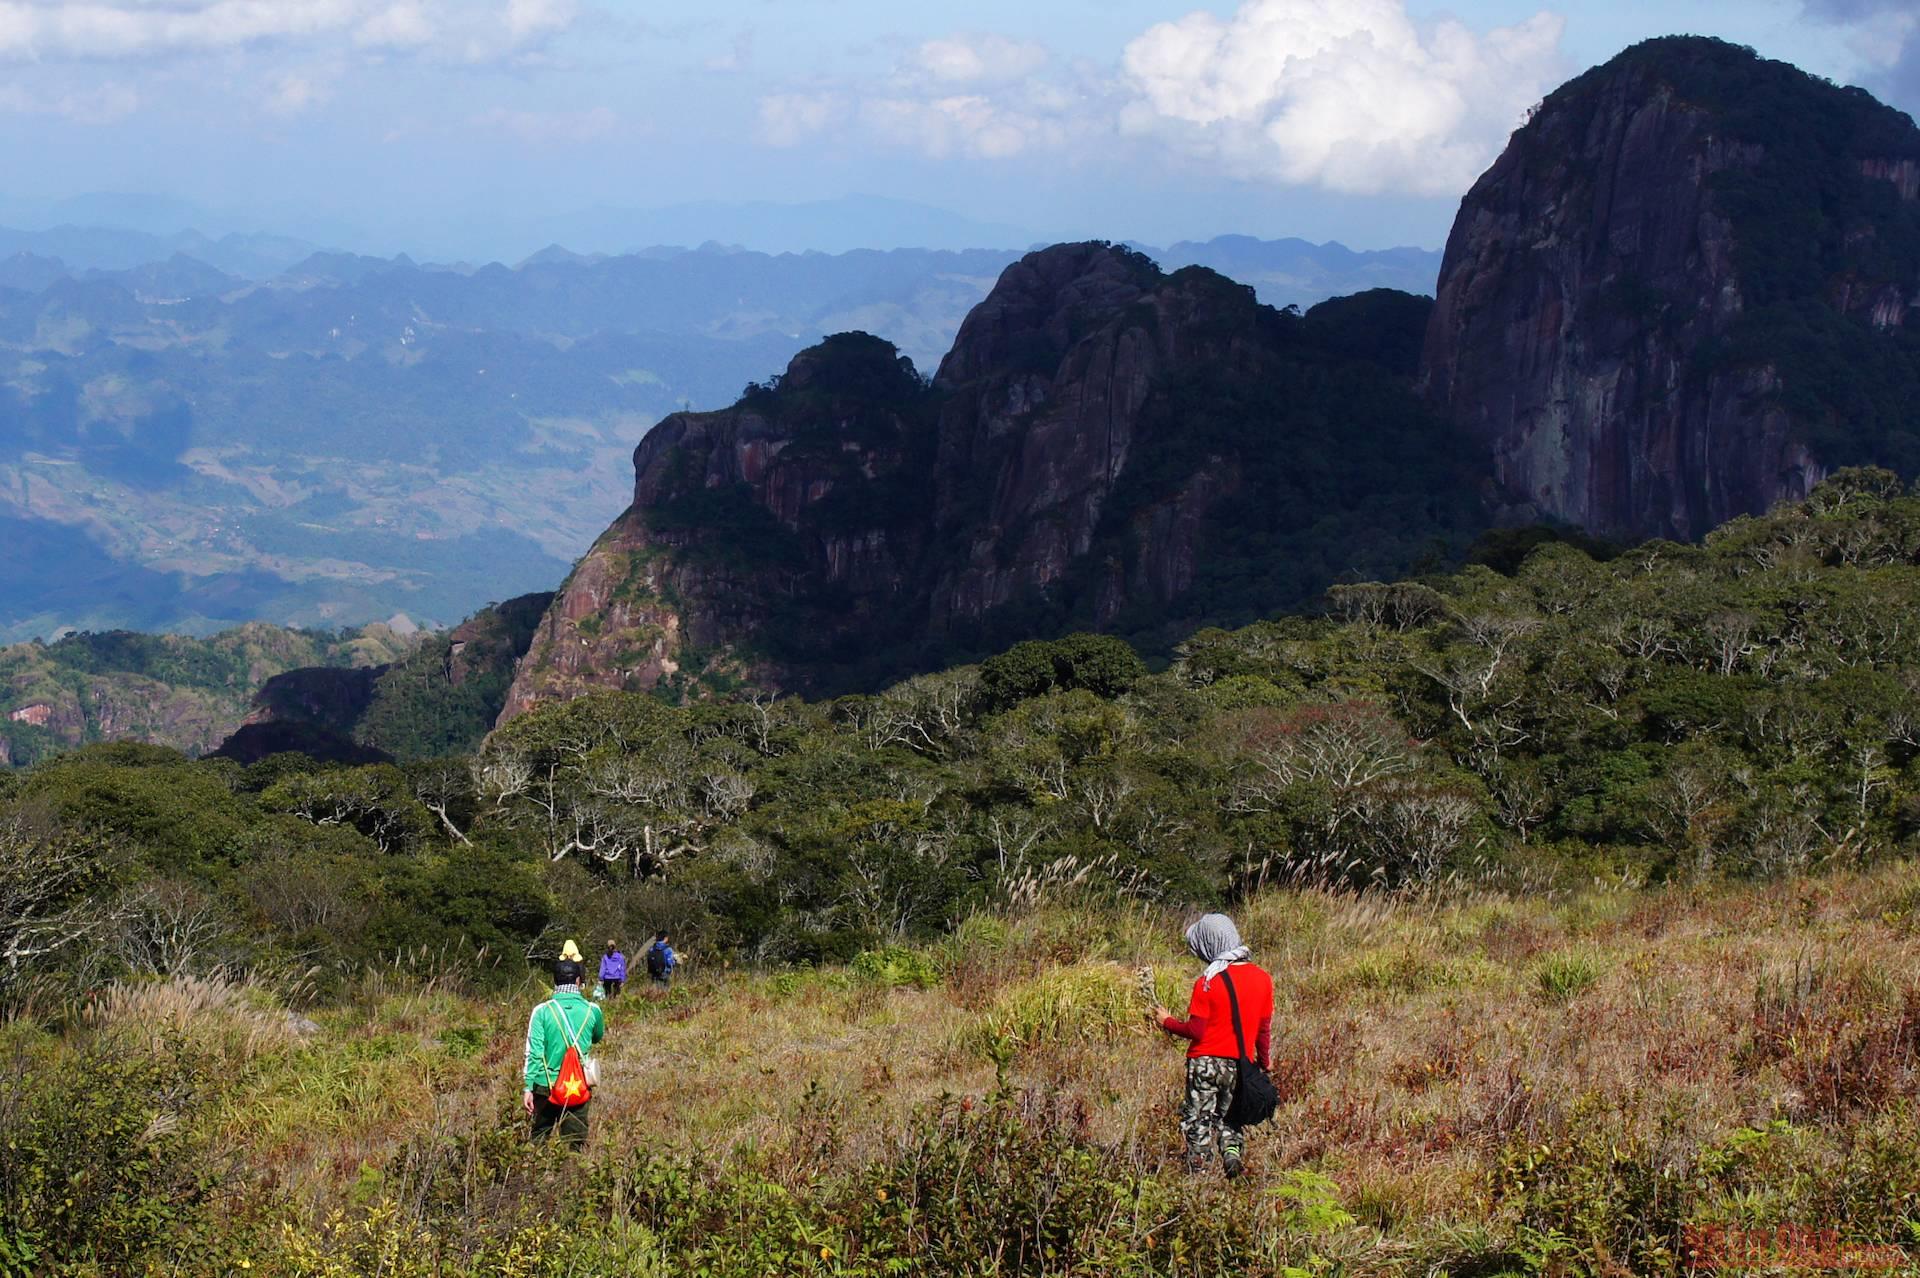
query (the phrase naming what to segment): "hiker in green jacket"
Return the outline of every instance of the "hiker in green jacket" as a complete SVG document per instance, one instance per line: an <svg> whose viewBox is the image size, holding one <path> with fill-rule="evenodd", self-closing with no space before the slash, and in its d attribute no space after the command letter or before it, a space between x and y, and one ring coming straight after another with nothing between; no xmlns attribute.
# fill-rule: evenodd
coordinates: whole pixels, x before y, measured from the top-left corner
<svg viewBox="0 0 1920 1278"><path fill-rule="evenodd" d="M591 1090L561 1076L568 1046L576 1046L584 1064L594 1046L605 1038L606 1022L603 1008L586 1000L581 991L582 964L565 958L554 966L554 995L533 1009L528 1024L524 1069L523 1107L531 1119L531 1137L550 1136L555 1132L576 1150L585 1144ZM557 1100L551 1095L557 1081L581 1093L580 1100Z"/></svg>

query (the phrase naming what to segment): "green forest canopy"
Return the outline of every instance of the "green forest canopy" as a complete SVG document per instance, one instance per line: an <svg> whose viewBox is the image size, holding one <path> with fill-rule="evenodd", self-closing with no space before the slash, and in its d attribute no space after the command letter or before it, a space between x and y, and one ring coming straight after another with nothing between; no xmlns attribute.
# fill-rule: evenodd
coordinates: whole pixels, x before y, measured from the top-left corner
<svg viewBox="0 0 1920 1278"><path fill-rule="evenodd" d="M556 937L669 924L710 952L768 961L823 959L942 930L977 905L1075 875L1169 902L1211 904L1278 875L1404 886L1456 876L1610 876L1635 881L1765 875L1899 853L1920 825L1920 500L1886 471L1837 474L1803 503L1723 527L1701 547L1651 543L1604 562L1567 543L1540 544L1508 575L1484 565L1418 581L1335 587L1325 615L1195 633L1160 674L1110 636L1024 643L983 663L909 680L873 697L668 705L650 696L605 693L537 709L494 734L476 756L338 769L286 754L247 767L148 747L92 746L0 780L0 823L78 841L95 870L48 910L106 901L196 900L207 912L206 953L243 964L293 959L343 969L393 946L431 944L517 963Z"/></svg>

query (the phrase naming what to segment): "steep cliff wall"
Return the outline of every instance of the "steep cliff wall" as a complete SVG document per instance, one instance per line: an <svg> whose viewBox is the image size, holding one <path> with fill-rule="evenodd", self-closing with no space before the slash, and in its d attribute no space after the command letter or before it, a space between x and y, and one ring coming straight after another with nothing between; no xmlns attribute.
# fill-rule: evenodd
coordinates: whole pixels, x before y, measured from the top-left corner
<svg viewBox="0 0 1920 1278"><path fill-rule="evenodd" d="M979 616L1057 588L1094 550L1097 535L1112 512L1117 533L1097 567L1090 618L1104 626L1130 601L1165 607L1191 583L1201 527L1213 502L1237 489L1236 469L1225 456L1209 457L1174 490L1135 510L1110 512L1110 500L1145 429L1153 429L1152 402L1175 369L1207 369L1228 377L1249 372L1270 355L1266 310L1253 304L1251 293L1209 272L1184 272L1166 279L1134 257L1083 247L1080 251L1031 257L1009 269L992 296L965 323L935 382L949 394L940 419L940 474L966 480L942 486L938 518L955 551L932 592L932 620L937 625Z"/></svg>
<svg viewBox="0 0 1920 1278"><path fill-rule="evenodd" d="M1144 635L1206 620L1250 619L1306 598L1343 572L1392 572L1473 525L1475 476L1460 468L1457 441L1413 396L1408 369L1383 365L1376 354L1415 342L1427 315L1424 300L1383 291L1293 314L1258 305L1251 290L1197 267L1166 275L1140 254L1105 244L1059 245L1016 262L969 318L930 385L878 338L846 333L798 356L785 373L722 412L674 415L655 428L637 449L635 502L574 570L522 663L503 716L595 687L715 689L737 680L818 693L862 687L1033 635L1096 627Z"/></svg>
<svg viewBox="0 0 1920 1278"><path fill-rule="evenodd" d="M1902 113L1731 45L1690 38L1648 41L1554 92L1465 199L1448 243L1423 363L1426 393L1489 448L1505 499L1517 507L1614 537L1698 537L1723 520L1804 494L1830 466L1868 459L1913 464L1907 382L1920 383L1911 330L1920 301L1920 134Z"/></svg>
<svg viewBox="0 0 1920 1278"><path fill-rule="evenodd" d="M503 718L511 718L537 700L567 698L597 686L647 688L691 680L791 682L794 669L843 663L850 648L892 645L917 619L919 586L909 575L923 556L934 477L931 391L890 345L862 334L846 334L799 354L781 376L723 412L676 414L654 428L635 451L635 502L577 565L544 619L509 695Z"/></svg>

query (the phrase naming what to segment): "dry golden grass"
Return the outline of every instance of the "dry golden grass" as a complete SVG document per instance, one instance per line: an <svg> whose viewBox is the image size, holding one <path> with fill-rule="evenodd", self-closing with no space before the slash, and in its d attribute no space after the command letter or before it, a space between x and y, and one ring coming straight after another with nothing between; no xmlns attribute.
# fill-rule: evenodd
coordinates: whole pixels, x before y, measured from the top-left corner
<svg viewBox="0 0 1920 1278"><path fill-rule="evenodd" d="M203 1052L211 1053L233 1065L245 1064L299 1039L292 1018L259 990L220 979L178 975L159 982L115 982L94 996L82 1010L82 1021L95 1032L143 1041L151 1047L163 1047L172 1040L183 1040Z"/></svg>
<svg viewBox="0 0 1920 1278"><path fill-rule="evenodd" d="M1350 1272L1395 1271L1416 1243L1487 1228L1504 1154L1590 1126L1680 1167L1741 1131L1784 1118L1816 1143L1808 1167L1843 1158L1852 1136L1920 1096L1920 869L1904 864L1867 872L1711 891L1605 889L1558 899L1488 896L1419 899L1295 889L1262 895L1239 912L1242 931L1277 980L1276 1069L1283 1109L1249 1146L1255 1183L1304 1167L1330 1175L1364 1239L1342 1257ZM1179 1008L1195 965L1178 950L1181 920L1158 912L1054 905L1015 919L978 919L926 955L942 976L934 988L891 987L842 971L699 974L663 1000L636 991L613 1003L591 1145L600 1152L667 1148L719 1161L746 1150L778 1151L794 1185L880 1157L918 1108L947 1095L983 1095L997 1085L1065 1090L1085 1105L1088 1135L1134 1172L1168 1172L1176 1165L1180 1046L1145 1025L1133 969L1152 964L1167 1002ZM232 988L185 983L114 990L92 1015L100 1026L210 1026L256 1067L250 1084L227 1099L221 1142L312 1221L354 1201L378 1168L382 1195L405 1194L410 1152L499 1129L515 1112L526 1009L544 993L531 983L512 998L472 998L398 970L369 981L348 1005L313 1013L321 1031L304 1039L287 1031L283 1014Z"/></svg>

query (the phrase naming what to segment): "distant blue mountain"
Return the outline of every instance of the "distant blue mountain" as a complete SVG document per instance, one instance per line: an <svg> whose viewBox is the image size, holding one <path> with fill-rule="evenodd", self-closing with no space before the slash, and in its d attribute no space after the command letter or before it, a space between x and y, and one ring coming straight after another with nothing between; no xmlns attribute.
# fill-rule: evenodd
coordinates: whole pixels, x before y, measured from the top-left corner
<svg viewBox="0 0 1920 1278"><path fill-rule="evenodd" d="M1436 286L1441 260L1440 252L1412 247L1354 251L1337 242L1316 244L1300 239L1260 240L1249 236L1225 235L1203 242L1181 242L1164 249L1136 245L1170 270L1187 265L1202 265L1254 287L1262 300L1278 306L1292 302L1306 307L1327 298L1379 287L1430 295Z"/></svg>
<svg viewBox="0 0 1920 1278"><path fill-rule="evenodd" d="M58 259L72 272L129 270L184 255L226 273L248 279L272 278L317 250L313 244L283 236L230 232L215 239L194 230L164 235L107 227L63 224L44 230L19 230L0 227L0 259L22 254Z"/></svg>
<svg viewBox="0 0 1920 1278"><path fill-rule="evenodd" d="M48 257L24 250L17 250L9 255L0 258L0 287L38 294L60 279L68 278L72 273L64 261L56 257Z"/></svg>
<svg viewBox="0 0 1920 1278"><path fill-rule="evenodd" d="M768 253L799 252L843 253L859 249L921 248L939 250L1024 249L1037 239L1030 230L1002 223L982 221L929 205L874 196L853 196L805 203L699 201L654 209L594 209L532 222L521 231L529 241L563 244L577 252L626 253L656 245L688 246L716 242Z"/></svg>

